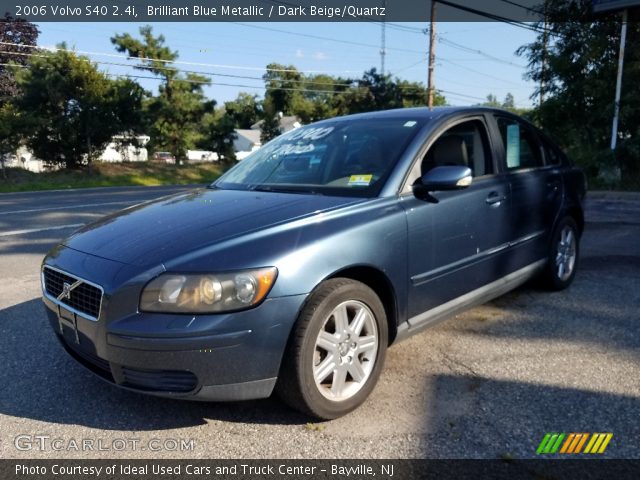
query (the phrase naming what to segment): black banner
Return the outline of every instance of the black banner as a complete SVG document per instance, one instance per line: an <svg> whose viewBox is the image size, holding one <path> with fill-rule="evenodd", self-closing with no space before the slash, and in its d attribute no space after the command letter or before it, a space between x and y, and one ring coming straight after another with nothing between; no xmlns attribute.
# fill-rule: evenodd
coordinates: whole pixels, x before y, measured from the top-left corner
<svg viewBox="0 0 640 480"><path fill-rule="evenodd" d="M640 474L640 460L415 460L246 460L66 460L17 460L0 460L0 477L4 480L86 480L93 479L116 480L134 479L139 480L184 480L230 479L243 480L292 479L409 480L423 479L427 480L504 479L559 479L574 478L582 480L608 478L618 480L637 479Z"/></svg>
<svg viewBox="0 0 640 480"><path fill-rule="evenodd" d="M13 18L21 18L34 22L221 22L229 21L262 22L385 22L425 22L430 20L431 10L431 1L397 0L64 0L0 0L0 17L6 12ZM436 0L436 17L440 21L539 21L543 16L542 0L519 0L515 2L502 0Z"/></svg>

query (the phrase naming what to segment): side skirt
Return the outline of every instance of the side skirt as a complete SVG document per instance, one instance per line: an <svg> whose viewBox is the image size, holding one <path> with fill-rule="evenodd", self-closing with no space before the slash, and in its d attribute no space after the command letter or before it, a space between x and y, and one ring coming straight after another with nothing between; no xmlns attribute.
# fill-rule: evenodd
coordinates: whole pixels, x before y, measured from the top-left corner
<svg viewBox="0 0 640 480"><path fill-rule="evenodd" d="M518 287L533 277L544 268L547 259L542 259L484 286L465 294L446 303L411 318L406 322L398 326L397 336L394 343L404 340L420 332L429 327L441 322L474 306L482 304L494 299Z"/></svg>

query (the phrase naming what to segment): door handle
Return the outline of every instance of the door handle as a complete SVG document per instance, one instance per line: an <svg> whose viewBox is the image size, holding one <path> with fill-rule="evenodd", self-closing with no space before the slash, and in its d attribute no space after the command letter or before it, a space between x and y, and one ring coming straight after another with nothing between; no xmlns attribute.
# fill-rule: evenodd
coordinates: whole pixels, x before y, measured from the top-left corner
<svg viewBox="0 0 640 480"><path fill-rule="evenodd" d="M506 199L506 197L497 193L498 192L491 192L486 199L486 203L494 207L496 207L500 206L501 202Z"/></svg>
<svg viewBox="0 0 640 480"><path fill-rule="evenodd" d="M548 188L554 191L560 190L559 189L561 184L560 180L548 180L546 184Z"/></svg>

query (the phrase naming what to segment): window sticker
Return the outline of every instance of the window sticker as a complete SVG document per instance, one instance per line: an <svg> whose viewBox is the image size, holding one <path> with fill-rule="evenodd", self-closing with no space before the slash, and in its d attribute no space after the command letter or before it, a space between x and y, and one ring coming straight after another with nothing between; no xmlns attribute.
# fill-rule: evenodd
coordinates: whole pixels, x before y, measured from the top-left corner
<svg viewBox="0 0 640 480"><path fill-rule="evenodd" d="M348 186L369 186L374 175L370 174L365 174L367 175L351 175L348 184Z"/></svg>
<svg viewBox="0 0 640 480"><path fill-rule="evenodd" d="M507 165L508 168L516 168L520 166L520 128L518 124L507 125L506 153Z"/></svg>
<svg viewBox="0 0 640 480"><path fill-rule="evenodd" d="M297 140L318 140L330 134L334 129L334 127L326 127L322 128L318 127L313 128L305 128L295 129L290 133L286 137L288 141Z"/></svg>
<svg viewBox="0 0 640 480"><path fill-rule="evenodd" d="M289 155L296 155L313 152L315 148L313 144L304 145L294 144L282 144L272 152L273 156L278 155L284 156Z"/></svg>
<svg viewBox="0 0 640 480"><path fill-rule="evenodd" d="M416 125L418 123L415 121L407 121L404 125L404 127L412 127Z"/></svg>

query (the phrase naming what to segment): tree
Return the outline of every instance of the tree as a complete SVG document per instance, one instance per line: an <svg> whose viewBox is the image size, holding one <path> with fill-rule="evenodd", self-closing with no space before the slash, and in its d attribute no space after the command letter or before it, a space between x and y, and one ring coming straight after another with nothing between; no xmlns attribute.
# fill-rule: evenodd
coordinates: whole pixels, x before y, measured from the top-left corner
<svg viewBox="0 0 640 480"><path fill-rule="evenodd" d="M17 72L17 83L23 95L15 101L15 106L22 118L20 125L23 130L26 143L36 156L50 163L64 164L68 169L91 163L106 146L114 135L135 130L140 121L141 104L143 91L137 84L129 80L111 80L97 69L89 59L64 50L53 53L43 53L33 58L28 68Z"/></svg>
<svg viewBox="0 0 640 480"><path fill-rule="evenodd" d="M32 47L36 45L38 35L39 31L35 25L23 19L13 19L7 12L4 18L0 20L0 55L0 104L5 103L20 93L16 83L14 69L6 64L27 65L31 57L30 56L34 51Z"/></svg>
<svg viewBox="0 0 640 480"><path fill-rule="evenodd" d="M515 105L515 101L514 97L511 93L507 93L503 102L502 107L503 108L510 110L514 110L516 108Z"/></svg>
<svg viewBox="0 0 640 480"><path fill-rule="evenodd" d="M481 105L484 106L498 108L503 107L497 99L496 95L492 94L487 94L487 100Z"/></svg>
<svg viewBox="0 0 640 480"><path fill-rule="evenodd" d="M540 33L533 43L523 46L517 51L528 58L528 77L543 86L545 101L535 112L535 120L561 142L574 159L586 167L589 175L594 178L604 169L615 167L609 147L620 39L620 16L616 13L592 17L590 0L563 1L549 0L545 3L549 34ZM626 47L626 53L622 88L619 145L615 153L616 162L621 171L623 181L636 182L640 179L640 97L637 93L637 86L640 82L640 30L639 13L631 11ZM540 94L539 88L534 97Z"/></svg>
<svg viewBox="0 0 640 480"><path fill-rule="evenodd" d="M19 127L19 113L13 104L8 102L0 105L0 166L2 170L2 176L6 179L5 163L7 158L11 153L16 151L20 143L21 137L21 130Z"/></svg>
<svg viewBox="0 0 640 480"><path fill-rule="evenodd" d="M501 108L512 112L519 115L523 115L528 117L530 113L530 109L523 108L519 108L515 106L515 98L511 93L507 93L503 102L499 102L495 94L491 94L487 95L487 100L479 105L495 108Z"/></svg>
<svg viewBox="0 0 640 480"><path fill-rule="evenodd" d="M295 101L300 99L303 80L303 75L292 65L287 66L275 63L272 63L266 66L267 71L263 76L266 88L265 101L270 103L271 107L276 113L281 112L285 115L289 115L293 114L292 107Z"/></svg>
<svg viewBox="0 0 640 480"><path fill-rule="evenodd" d="M279 112L276 112L274 107L267 98L264 102L264 114L260 128L261 130L261 136L260 136L262 144L264 144L281 134L280 124L279 120L280 120Z"/></svg>
<svg viewBox="0 0 640 480"><path fill-rule="evenodd" d="M214 151L217 155L219 160L225 164L230 165L234 163L236 159L233 144L236 137L235 130L235 121L228 113L220 110L206 114L203 120L203 128L200 143L201 148Z"/></svg>
<svg viewBox="0 0 640 480"><path fill-rule="evenodd" d="M336 98L335 102L337 110L340 114L346 114L379 110L419 106L425 106L427 102L427 90L422 83L410 82L398 79L394 79L389 75L381 75L373 68L364 73L361 79L355 81L353 86L349 88ZM446 99L437 92L433 103L437 106L446 104Z"/></svg>
<svg viewBox="0 0 640 480"><path fill-rule="evenodd" d="M148 125L151 145L154 149L171 151L177 158L185 158L187 149L194 147L200 140L201 121L206 113L213 111L216 102L206 100L202 87L210 84L210 80L203 76L191 73L183 74L171 63L178 58L178 53L165 46L165 38L161 35L154 37L151 26L144 26L139 29L142 39L135 39L129 34L116 35L110 39L118 52L126 52L129 56L140 59L140 64L136 68L152 73L162 80L158 95L149 99L145 104L149 119Z"/></svg>
<svg viewBox="0 0 640 480"><path fill-rule="evenodd" d="M226 114L232 121L235 127L241 129L248 129L254 124L260 120L261 116L261 108L256 95L252 95L247 93L242 92L238 94L235 100L225 102L224 107Z"/></svg>

